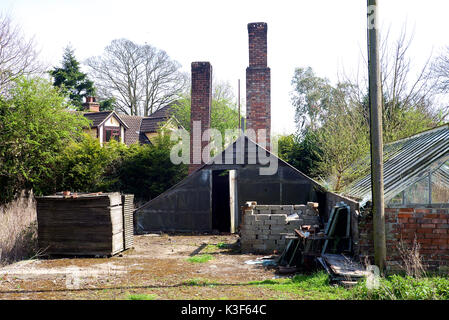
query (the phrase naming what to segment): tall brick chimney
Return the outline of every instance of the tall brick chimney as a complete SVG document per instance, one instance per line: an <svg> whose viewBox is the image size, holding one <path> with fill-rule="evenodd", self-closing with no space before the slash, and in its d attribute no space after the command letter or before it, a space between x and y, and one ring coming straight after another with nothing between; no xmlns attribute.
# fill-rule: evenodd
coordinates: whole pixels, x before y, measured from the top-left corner
<svg viewBox="0 0 449 320"><path fill-rule="evenodd" d="M83 104L84 111L89 112L99 112L100 110L100 105L97 101L96 103L96 98L91 96L87 96L86 99L86 103Z"/></svg>
<svg viewBox="0 0 449 320"><path fill-rule="evenodd" d="M266 148L270 150L271 120L271 102L270 93L271 89L270 80L270 68L267 67L267 23L262 22L248 23L249 47L249 66L246 70L246 97L247 103L246 108L247 118L246 129L253 129L257 133L259 129L265 129L267 137L266 140Z"/></svg>
<svg viewBox="0 0 449 320"><path fill-rule="evenodd" d="M210 128L210 113L212 97L212 65L208 62L192 62L191 67L191 79L192 83L191 92L191 118L190 123L191 127L190 138L190 157L189 174L191 173L203 164L202 151L209 143L209 141L202 141L203 132Z"/></svg>

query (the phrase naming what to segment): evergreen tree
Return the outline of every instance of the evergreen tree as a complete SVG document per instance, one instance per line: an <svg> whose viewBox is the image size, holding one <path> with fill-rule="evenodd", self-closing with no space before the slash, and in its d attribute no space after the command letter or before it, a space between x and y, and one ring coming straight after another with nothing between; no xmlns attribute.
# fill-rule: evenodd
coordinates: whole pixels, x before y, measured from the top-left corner
<svg viewBox="0 0 449 320"><path fill-rule="evenodd" d="M61 68L56 67L48 73L55 79L53 85L60 88L69 98L72 105L76 107L78 110L82 110L83 98L95 95L95 90L93 82L87 78L87 74L80 71L80 63L75 59L74 50L70 47L65 47Z"/></svg>

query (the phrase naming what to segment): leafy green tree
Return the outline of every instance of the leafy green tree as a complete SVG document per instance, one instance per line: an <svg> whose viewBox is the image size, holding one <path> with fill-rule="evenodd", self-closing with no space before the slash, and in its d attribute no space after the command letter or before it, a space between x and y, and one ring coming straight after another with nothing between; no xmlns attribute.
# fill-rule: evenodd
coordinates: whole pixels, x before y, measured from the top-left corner
<svg viewBox="0 0 449 320"><path fill-rule="evenodd" d="M170 139L170 134L159 134L153 141L153 145L146 145L135 147L131 151L124 159L118 173L119 189L126 193L131 193L141 200L149 200L157 196L187 176L187 166L183 164L175 165L170 161L170 150L174 143Z"/></svg>
<svg viewBox="0 0 449 320"><path fill-rule="evenodd" d="M8 201L16 195L22 189L35 189L36 194L42 194L41 187L44 181L50 181L54 174L53 167L56 156L67 144L79 138L82 133L82 128L89 124L83 116L65 111L68 106L65 99L48 81L38 78L27 79L23 78L15 81L14 86L5 97L0 98L0 202Z"/></svg>
<svg viewBox="0 0 449 320"><path fill-rule="evenodd" d="M61 88L62 92L68 96L72 105L76 107L78 110L82 110L83 98L95 95L94 83L88 79L87 74L81 72L79 62L75 59L74 50L70 47L65 47L62 63L62 67L55 67L53 70L49 71L50 75L54 78L54 86Z"/></svg>
<svg viewBox="0 0 449 320"><path fill-rule="evenodd" d="M294 89L291 99L292 104L295 109L295 119L299 132L302 133L308 129L314 130L319 127L320 123L325 115L327 110L330 106L332 87L329 80L325 78L321 78L315 75L311 67L306 68L296 68L291 83Z"/></svg>
<svg viewBox="0 0 449 320"><path fill-rule="evenodd" d="M315 174L315 166L321 159L322 151L319 146L314 132L309 130L304 135L301 140L297 135L292 134L290 135L280 136L278 139L278 156L285 161L294 167L307 175L311 176Z"/></svg>

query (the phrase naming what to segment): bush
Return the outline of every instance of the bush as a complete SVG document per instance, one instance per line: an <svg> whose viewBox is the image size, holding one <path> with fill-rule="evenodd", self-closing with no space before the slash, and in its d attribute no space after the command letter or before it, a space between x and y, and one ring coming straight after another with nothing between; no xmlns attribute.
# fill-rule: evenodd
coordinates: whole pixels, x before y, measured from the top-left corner
<svg viewBox="0 0 449 320"><path fill-rule="evenodd" d="M66 111L67 105L64 99L50 83L43 79L20 79L16 81L12 89L0 98L0 203L6 203L12 200L23 189L29 190L33 189L38 194L42 193L40 186L46 185L45 181L51 180L54 173L52 169L55 156L71 141L78 139L82 132L82 128L89 124L83 116Z"/></svg>
<svg viewBox="0 0 449 320"><path fill-rule="evenodd" d="M123 160L115 178L117 184L116 189L126 193L133 193L137 199L144 200L149 200L157 196L187 176L187 166L183 164L175 165L170 161L170 150L173 145L168 134L161 134L153 140L153 145L135 146L129 150L128 154Z"/></svg>
<svg viewBox="0 0 449 320"><path fill-rule="evenodd" d="M55 160L53 180L42 187L48 194L56 191L67 190L78 192L111 192L116 191L134 194L137 200L148 200L158 195L186 176L188 168L184 165L173 165L170 160L170 151L172 144L168 135L160 135L155 138L153 145L136 145L129 146L113 141L106 143L101 147L99 141L86 134L81 141L71 143Z"/></svg>

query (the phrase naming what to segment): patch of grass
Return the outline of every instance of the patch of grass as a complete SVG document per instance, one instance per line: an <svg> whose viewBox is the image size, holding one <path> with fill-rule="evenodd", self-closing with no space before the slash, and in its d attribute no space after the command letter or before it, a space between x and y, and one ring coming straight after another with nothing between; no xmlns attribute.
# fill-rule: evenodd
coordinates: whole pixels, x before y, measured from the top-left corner
<svg viewBox="0 0 449 320"><path fill-rule="evenodd" d="M216 243L216 247L220 249L224 249L229 248L230 245L226 243L222 242L221 242L217 244Z"/></svg>
<svg viewBox="0 0 449 320"><path fill-rule="evenodd" d="M257 281L249 282L249 284L266 288L284 293L287 293L307 299L346 299L351 298L351 291L342 287L330 285L328 274L322 271L309 275L297 275L291 278L277 279L272 279L261 281Z"/></svg>
<svg viewBox="0 0 449 320"><path fill-rule="evenodd" d="M213 259L213 256L209 254L202 254L200 255L196 255L188 258L187 261L193 263L204 263L209 261Z"/></svg>
<svg viewBox="0 0 449 320"><path fill-rule="evenodd" d="M153 300L157 299L157 295L153 294L131 294L126 298L129 300Z"/></svg>
<svg viewBox="0 0 449 320"><path fill-rule="evenodd" d="M445 277L438 277L440 276L421 278L415 278L408 276L393 275L389 277L380 279L378 288L370 289L367 288L364 282L362 282L352 289L352 298L357 299L382 300L449 300L449 279Z"/></svg>
<svg viewBox="0 0 449 320"><path fill-rule="evenodd" d="M183 282L180 284L187 286L213 286L217 284L218 283L205 279L196 278L194 279L190 279Z"/></svg>

